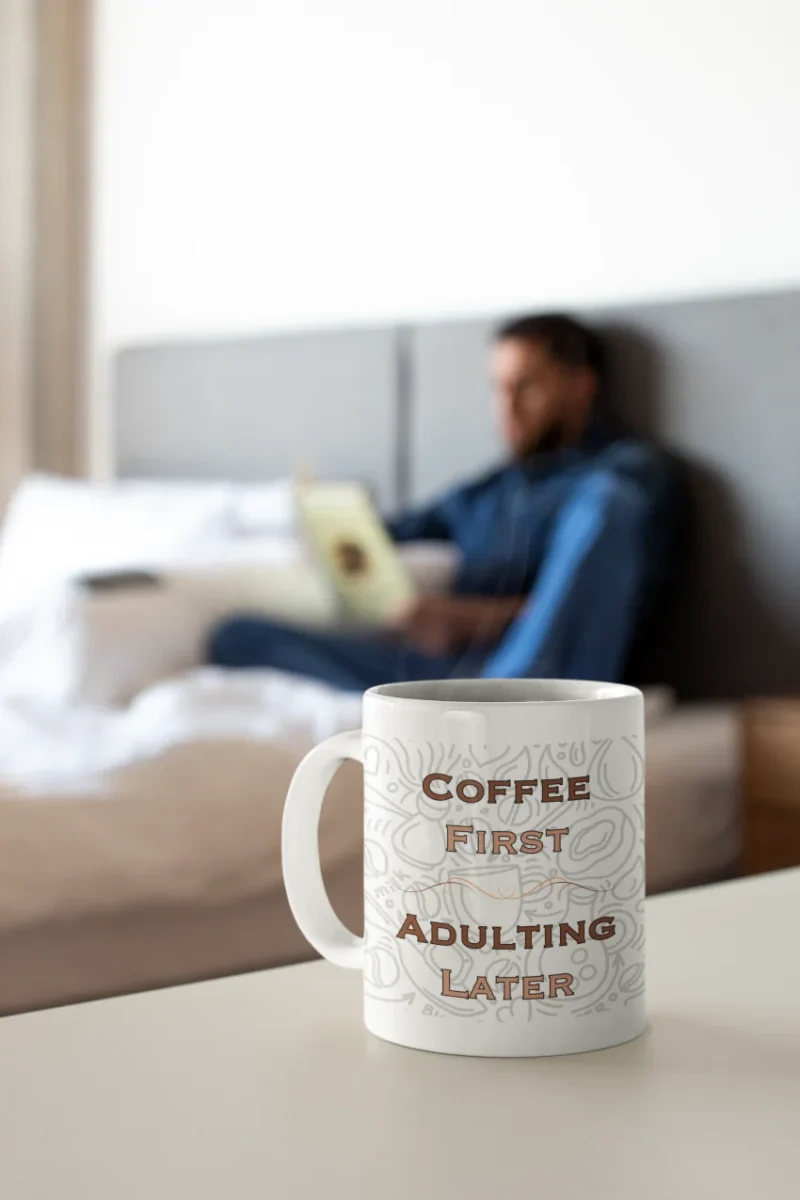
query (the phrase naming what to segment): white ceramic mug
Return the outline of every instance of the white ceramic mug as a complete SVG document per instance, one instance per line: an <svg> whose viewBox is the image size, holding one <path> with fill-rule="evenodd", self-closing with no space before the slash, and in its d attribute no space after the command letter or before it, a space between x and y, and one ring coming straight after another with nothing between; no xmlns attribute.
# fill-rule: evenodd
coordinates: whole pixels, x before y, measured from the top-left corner
<svg viewBox="0 0 800 1200"><path fill-rule="evenodd" d="M335 964L364 970L365 1026L377 1036L412 1048L470 1055L501 1056L552 1055L605 1048L637 1037L644 1029L644 731L642 694L632 687L590 682L486 679L401 683L372 688L364 696L363 730L334 736L314 749L299 766L288 793L283 822L283 868L288 898L297 923L314 948ZM363 762L365 794L365 931L363 940L345 928L330 905L321 876L317 832L325 788L346 758Z"/></svg>

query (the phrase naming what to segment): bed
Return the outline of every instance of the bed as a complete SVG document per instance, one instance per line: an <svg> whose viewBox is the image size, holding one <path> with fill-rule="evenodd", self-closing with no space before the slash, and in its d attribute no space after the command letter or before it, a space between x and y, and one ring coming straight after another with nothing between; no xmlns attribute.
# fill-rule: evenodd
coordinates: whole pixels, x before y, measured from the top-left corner
<svg viewBox="0 0 800 1200"><path fill-rule="evenodd" d="M484 467L496 450L487 421L483 361L487 321L410 328L340 331L132 349L119 356L115 394L117 482L105 486L30 479L7 517L0 552L0 1013L301 960L312 955L290 918L279 877L278 828L287 782L299 757L323 735L358 724L359 699L267 672L236 678L200 666L202 637L215 615L244 600L315 623L332 620L329 602L293 535L285 476L300 463L326 476L363 479L386 511L423 497L457 476ZM700 492L699 537L676 611L639 683L648 685L647 872L651 892L700 883L736 872L741 849L737 698L749 692L779 690L797 676L793 637L780 644L782 624L763 626L732 586L714 510ZM736 465L694 400L711 385L734 337L739 368L734 386L779 390L756 365L781 360L784 379L797 342L789 337L799 301L790 296L669 306L612 316L632 346L644 328L668 365L658 391L668 440L678 452L725 456L729 475ZM360 918L360 803L356 767L339 774L326 807L322 849L328 887L337 909L355 926ZM69 581L75 571L144 565L166 571L170 585L157 594L116 597L90 606ZM446 586L448 564L423 557L417 563L426 587ZM783 563L792 529L781 527L767 548ZM623 359L620 378L647 379Z"/></svg>
<svg viewBox="0 0 800 1200"><path fill-rule="evenodd" d="M104 485L31 478L15 496L0 546L0 582L6 608L0 631L0 1012L11 1012L299 960L311 954L290 916L281 883L278 850L282 801L299 756L322 738L359 723L361 698L273 672L231 673L201 666L203 641L214 619L245 600L272 613L323 625L335 621L335 610L297 542L282 524L289 510L281 481L261 487L147 484ZM676 706L671 689L649 688L646 697L648 732L648 885L653 892L731 874L739 854L738 753L735 712L730 705ZM343 918L357 926L361 910L361 810L359 769L351 766L338 776L325 810L321 843L328 889ZM160 588L93 594L63 578L82 570L138 561L144 553L166 581ZM411 546L402 550L420 588L445 589L456 565L449 547ZM244 512L260 524L243 535ZM220 536L221 517L235 533ZM54 537L61 550L42 555Z"/></svg>

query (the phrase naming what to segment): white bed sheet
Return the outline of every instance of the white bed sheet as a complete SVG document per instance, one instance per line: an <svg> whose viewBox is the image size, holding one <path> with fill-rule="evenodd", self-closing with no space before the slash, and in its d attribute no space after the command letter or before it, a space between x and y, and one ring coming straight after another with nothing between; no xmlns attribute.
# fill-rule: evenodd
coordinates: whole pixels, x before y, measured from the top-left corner
<svg viewBox="0 0 800 1200"><path fill-rule="evenodd" d="M230 672L212 668L200 668L143 690L127 708L50 704L34 697L6 698L0 705L0 776L8 786L30 796L92 791L99 795L114 795L110 777L114 772L142 761L156 759L178 746L194 742L243 739L278 745L300 752L329 735L360 724L361 697L275 671Z"/></svg>

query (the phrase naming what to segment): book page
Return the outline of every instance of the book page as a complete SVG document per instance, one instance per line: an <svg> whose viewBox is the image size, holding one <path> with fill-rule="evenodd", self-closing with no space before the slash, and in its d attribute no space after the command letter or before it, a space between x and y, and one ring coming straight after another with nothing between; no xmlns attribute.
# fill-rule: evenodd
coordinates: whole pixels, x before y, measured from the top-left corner
<svg viewBox="0 0 800 1200"><path fill-rule="evenodd" d="M343 615L357 622L373 625L387 624L415 594L412 582L383 523L366 490L358 484L313 482L298 484L297 503L300 522L314 552L328 576L339 598Z"/></svg>

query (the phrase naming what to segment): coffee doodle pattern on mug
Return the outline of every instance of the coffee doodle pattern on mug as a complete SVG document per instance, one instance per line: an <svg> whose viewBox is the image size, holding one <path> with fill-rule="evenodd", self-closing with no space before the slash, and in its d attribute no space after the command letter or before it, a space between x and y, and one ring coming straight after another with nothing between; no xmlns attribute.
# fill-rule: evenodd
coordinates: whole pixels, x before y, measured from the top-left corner
<svg viewBox="0 0 800 1200"><path fill-rule="evenodd" d="M566 1009L577 1018L638 998L644 987L643 757L635 736L595 741L531 745L482 759L476 747L463 756L454 745L429 744L412 752L401 742L367 738L364 747L366 802L365 849L365 903L370 914L371 932L366 949L366 988L371 998L421 1007L426 1015L505 1020L546 1018Z"/></svg>

